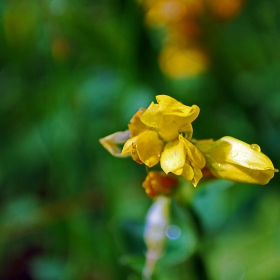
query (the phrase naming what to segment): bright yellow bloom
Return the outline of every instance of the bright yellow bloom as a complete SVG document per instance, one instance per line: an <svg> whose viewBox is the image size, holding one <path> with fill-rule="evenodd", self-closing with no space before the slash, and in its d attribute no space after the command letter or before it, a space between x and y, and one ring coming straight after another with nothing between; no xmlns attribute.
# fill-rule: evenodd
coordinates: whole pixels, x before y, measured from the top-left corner
<svg viewBox="0 0 280 280"><path fill-rule="evenodd" d="M214 176L221 178L239 182L259 184L267 184L277 171L268 157L261 152L260 147L256 144L251 145L231 137L227 136L216 141L210 140L205 140L197 141L193 144L191 140L193 132L192 123L197 117L199 113L199 107L195 105L191 106L187 106L166 95L156 95L157 103L152 102L147 109L140 109L132 118L128 126L129 130L122 132L118 132L101 139L100 142L112 155L120 157L131 156L133 160L148 167L152 167L160 163L162 170L167 174L172 173L178 176L182 176L196 187L203 175L202 169L206 166L205 170L209 169ZM159 184L155 182L154 178L150 178L144 187L152 196L165 193L158 190ZM119 145L124 144L122 151Z"/></svg>
<svg viewBox="0 0 280 280"><path fill-rule="evenodd" d="M227 136L215 141L198 141L196 147L202 152L206 159L206 166L210 169L214 176L238 182L258 184L265 185L274 177L274 173L278 171L273 165L270 159L266 155L262 153L260 147L256 144L250 145L232 137Z"/></svg>
<svg viewBox="0 0 280 280"><path fill-rule="evenodd" d="M153 167L160 162L161 167L166 174L170 172L176 175L182 175L186 180L191 181L195 187L203 175L201 171L205 164L205 159L201 153L190 141L193 131L191 122L195 120L199 113L199 108L195 105L191 106L186 106L171 97L164 95L160 95L156 97L158 104L151 103L149 107L144 111L137 112L130 122L129 128L134 136L127 140L123 148L122 155L130 153L133 159L139 163L143 163L149 167Z"/></svg>

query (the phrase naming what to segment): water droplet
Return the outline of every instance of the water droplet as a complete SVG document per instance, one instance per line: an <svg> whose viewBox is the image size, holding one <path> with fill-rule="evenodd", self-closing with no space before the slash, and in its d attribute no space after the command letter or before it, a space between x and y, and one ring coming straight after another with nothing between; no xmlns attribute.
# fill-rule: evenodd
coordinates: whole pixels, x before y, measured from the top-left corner
<svg viewBox="0 0 280 280"><path fill-rule="evenodd" d="M174 240L179 238L181 234L181 230L180 227L179 227L175 225L171 225L169 226L168 226L165 233L168 238Z"/></svg>
<svg viewBox="0 0 280 280"><path fill-rule="evenodd" d="M236 151L232 151L231 154L232 159L233 158L238 156L238 152Z"/></svg>
<svg viewBox="0 0 280 280"><path fill-rule="evenodd" d="M220 163L213 163L213 168L218 171L223 171L224 169L223 165Z"/></svg>
<svg viewBox="0 0 280 280"><path fill-rule="evenodd" d="M255 150L256 151L261 152L261 150L260 146L256 144L252 144L251 146L250 144L251 149Z"/></svg>

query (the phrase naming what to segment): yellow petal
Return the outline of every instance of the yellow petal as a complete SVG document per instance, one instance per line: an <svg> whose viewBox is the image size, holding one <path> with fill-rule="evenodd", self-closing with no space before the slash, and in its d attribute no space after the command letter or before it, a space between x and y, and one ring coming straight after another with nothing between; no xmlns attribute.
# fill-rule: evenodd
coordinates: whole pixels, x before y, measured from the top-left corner
<svg viewBox="0 0 280 280"><path fill-rule="evenodd" d="M200 168L194 168L194 177L192 181L192 183L194 186L195 187L196 187L198 183L203 176L203 174Z"/></svg>
<svg viewBox="0 0 280 280"><path fill-rule="evenodd" d="M185 163L184 166L182 175L184 178L185 179L188 181L192 181L192 180L194 176L194 172L192 167L187 163Z"/></svg>
<svg viewBox="0 0 280 280"><path fill-rule="evenodd" d="M184 133L184 135L187 140L191 140L191 139L193 135L193 128L191 123L186 123L180 128L180 132Z"/></svg>
<svg viewBox="0 0 280 280"><path fill-rule="evenodd" d="M148 126L156 129L161 136L165 141L169 141L173 140L177 138L179 133L183 132L187 134L187 138L190 139L192 135L192 129L191 122L196 119L200 111L199 107L195 105L191 106L187 106L170 97L166 95L160 95L156 97L159 104L154 104L153 101L141 117L141 121Z"/></svg>
<svg viewBox="0 0 280 280"><path fill-rule="evenodd" d="M136 142L138 138L138 136L135 136L131 138L126 141L123 147L122 151L122 155L127 154L131 152L133 148L133 144L136 143Z"/></svg>
<svg viewBox="0 0 280 280"><path fill-rule="evenodd" d="M130 154L133 160L140 164L144 163L140 160L139 155L137 151L136 144L138 137L138 135L127 140L123 148L122 153L123 154L129 155Z"/></svg>
<svg viewBox="0 0 280 280"><path fill-rule="evenodd" d="M130 136L130 133L128 129L127 131L121 132L117 132L113 134L107 136L103 138L99 139L99 141L104 148L110 153L114 156L119 157L126 157L130 155L126 152L127 153L121 153L121 148L117 145L121 144L124 144Z"/></svg>
<svg viewBox="0 0 280 280"><path fill-rule="evenodd" d="M186 118L188 118L187 120L188 122L192 122L196 119L199 114L200 110L198 106L196 105L191 106L187 106L179 102L175 99L169 96L165 95L159 95L157 96L156 97L157 101L165 115L174 115Z"/></svg>
<svg viewBox="0 0 280 280"><path fill-rule="evenodd" d="M197 168L201 169L205 166L206 162L204 157L202 153L199 150L199 149L194 146L191 142L187 140L181 135L179 137L184 143L187 154L187 157L189 161L190 161L192 166Z"/></svg>
<svg viewBox="0 0 280 280"><path fill-rule="evenodd" d="M264 170L260 170L248 169L248 168L232 164L226 163L224 164L218 164L215 168L211 168L211 170L214 176L221 178L238 182L257 184L263 185L268 183L274 176L274 170L270 169Z"/></svg>
<svg viewBox="0 0 280 280"><path fill-rule="evenodd" d="M152 102L143 114L142 113L141 120L142 122L149 127L154 128L158 128L160 124L162 121L162 111L159 106L159 105Z"/></svg>
<svg viewBox="0 0 280 280"><path fill-rule="evenodd" d="M138 135L138 138L136 142L136 148L140 159L143 163L149 167L151 167L155 165L159 162L160 158L160 155L163 149L164 143L159 137L158 133L154 131L150 130L147 130Z"/></svg>
<svg viewBox="0 0 280 280"><path fill-rule="evenodd" d="M130 121L129 125L128 126L130 133L131 137L137 136L139 134L145 130L149 129L148 128L141 120L141 117L145 110L146 109L139 109L134 115Z"/></svg>
<svg viewBox="0 0 280 280"><path fill-rule="evenodd" d="M163 114L162 117L161 121L157 128L161 136L165 141L169 141L173 140L177 138L179 133L182 132L186 133L189 136L193 135L192 134L192 127L191 123L186 120L186 118L175 116L177 115L167 115Z"/></svg>
<svg viewBox="0 0 280 280"><path fill-rule="evenodd" d="M162 153L161 156L160 160L161 166L163 170L166 174L170 172L172 172L176 174L176 175L180 175L183 171L183 167L185 163L186 157L186 152L184 147L184 143L178 139L177 139L166 144Z"/></svg>

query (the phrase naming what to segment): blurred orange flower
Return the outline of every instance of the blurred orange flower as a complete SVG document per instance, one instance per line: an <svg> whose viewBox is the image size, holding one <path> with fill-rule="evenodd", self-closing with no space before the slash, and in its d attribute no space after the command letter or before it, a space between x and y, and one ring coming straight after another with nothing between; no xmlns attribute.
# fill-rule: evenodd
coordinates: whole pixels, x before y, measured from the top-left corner
<svg viewBox="0 0 280 280"><path fill-rule="evenodd" d="M160 195L169 195L174 187L178 184L178 180L175 176L169 175L164 174L166 173L154 171L150 171L146 177L146 178L142 185L145 190L146 194L151 198L154 198Z"/></svg>

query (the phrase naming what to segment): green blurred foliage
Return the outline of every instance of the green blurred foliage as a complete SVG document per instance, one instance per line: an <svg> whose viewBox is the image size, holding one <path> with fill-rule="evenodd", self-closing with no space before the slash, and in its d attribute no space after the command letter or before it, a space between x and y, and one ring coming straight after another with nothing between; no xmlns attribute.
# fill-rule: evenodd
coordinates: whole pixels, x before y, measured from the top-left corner
<svg viewBox="0 0 280 280"><path fill-rule="evenodd" d="M147 211L151 203L141 186L145 176L145 168L128 159L114 158L100 146L98 139L116 131L125 130L131 117L138 108L148 106L157 94L168 94L188 105L197 104L202 110L194 125L194 138L218 138L229 135L250 143L257 143L272 160L277 169L280 165L280 40L280 3L276 0L247 0L239 16L227 22L207 17L201 23L204 29L204 42L209 50L211 65L206 74L183 80L172 80L163 76L158 67L157 58L162 43L160 34L145 27L143 10L136 2L129 0L2 0L0 4L0 127L1 131L0 144L0 280L23 279L49 280L70 279L141 279L145 248L142 235ZM185 185L186 198L192 193L191 211L175 201L171 211L173 230L180 229L180 236L167 242L166 254L159 262L154 279L205 279L198 274L197 253L205 262L209 279L251 279L260 280L280 278L280 209L279 174L266 186L255 186L218 181L203 184L194 191ZM184 193L178 201L184 200Z"/></svg>

